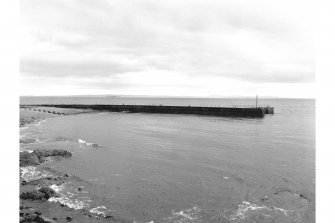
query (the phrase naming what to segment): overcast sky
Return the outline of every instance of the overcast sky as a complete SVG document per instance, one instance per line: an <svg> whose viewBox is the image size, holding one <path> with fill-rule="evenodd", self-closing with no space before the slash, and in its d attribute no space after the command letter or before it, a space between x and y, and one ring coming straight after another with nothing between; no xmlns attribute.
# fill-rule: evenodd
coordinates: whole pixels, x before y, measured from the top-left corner
<svg viewBox="0 0 335 223"><path fill-rule="evenodd" d="M313 37L315 8L308 1L234 0L229 1L221 0L83 0L20 0L21 16L20 69L21 95L59 95L102 94L171 96L253 96L257 94L264 96L293 97L314 97L314 42Z"/></svg>

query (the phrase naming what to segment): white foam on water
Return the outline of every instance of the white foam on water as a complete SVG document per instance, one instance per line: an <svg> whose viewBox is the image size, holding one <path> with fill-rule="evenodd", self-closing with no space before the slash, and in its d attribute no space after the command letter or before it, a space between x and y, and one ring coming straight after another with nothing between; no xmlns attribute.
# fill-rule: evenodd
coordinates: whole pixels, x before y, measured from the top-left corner
<svg viewBox="0 0 335 223"><path fill-rule="evenodd" d="M19 132L19 137L20 139L24 138L27 134L28 133L24 134L25 132L28 128L27 126L22 126L24 127L20 127Z"/></svg>
<svg viewBox="0 0 335 223"><path fill-rule="evenodd" d="M42 119L44 120L41 120L35 124L32 124L36 126L42 125L40 124L46 121L46 119Z"/></svg>
<svg viewBox="0 0 335 223"><path fill-rule="evenodd" d="M89 196L85 195L81 195L84 193L80 192L79 193L75 190L79 187L77 187L68 182L58 186L59 185L52 185L49 187L56 191L59 195L59 197L55 197L49 198L49 200L47 201L54 202L58 202L71 208L73 208L77 210L82 209L88 209L92 200Z"/></svg>
<svg viewBox="0 0 335 223"><path fill-rule="evenodd" d="M95 143L91 143L84 141L86 140L78 139L78 142L81 144L83 144L87 146L94 147L98 147L101 146Z"/></svg>
<svg viewBox="0 0 335 223"><path fill-rule="evenodd" d="M281 208L273 207L275 211L278 211L284 213L287 217L288 215L289 210L286 210Z"/></svg>
<svg viewBox="0 0 335 223"><path fill-rule="evenodd" d="M24 127L20 127L19 134L19 139L21 140L30 135L32 133L29 131L29 127L31 126L22 126Z"/></svg>
<svg viewBox="0 0 335 223"><path fill-rule="evenodd" d="M25 180L29 182L29 181L36 180L42 178L54 176L49 172L44 170L41 170L34 166L28 166L26 167L21 167L21 177Z"/></svg>
<svg viewBox="0 0 335 223"><path fill-rule="evenodd" d="M54 184L49 187L54 190L54 191L58 193L64 189L64 184L60 185L59 185Z"/></svg>
<svg viewBox="0 0 335 223"><path fill-rule="evenodd" d="M178 212L172 211L172 216L164 219L164 223L165 222L182 223L195 222L202 219L198 219L200 218L200 213L201 209L197 207L194 207L189 209L183 210Z"/></svg>
<svg viewBox="0 0 335 223"><path fill-rule="evenodd" d="M27 126L23 126L19 128L21 130L19 131L23 131L29 128Z"/></svg>
<svg viewBox="0 0 335 223"><path fill-rule="evenodd" d="M299 217L299 214L293 211L284 209L283 208L263 206L258 206L257 204L253 204L249 202L243 200L242 204L238 205L238 209L231 216L230 214L229 220L233 221L238 220L247 220L248 216L253 215L259 215L265 217L272 218L276 216L281 216L285 218L290 217Z"/></svg>
<svg viewBox="0 0 335 223"><path fill-rule="evenodd" d="M105 214L108 209L104 206L100 206L90 209L90 212L93 213L100 215L105 216Z"/></svg>
<svg viewBox="0 0 335 223"><path fill-rule="evenodd" d="M230 216L230 220L243 219L245 219L249 213L249 212L253 212L258 211L263 209L267 209L269 207L263 206L257 206L256 204L252 204L246 201L243 201L242 204L238 205L238 210Z"/></svg>
<svg viewBox="0 0 335 223"><path fill-rule="evenodd" d="M22 150L19 152L25 152L32 153L34 151L32 150Z"/></svg>
<svg viewBox="0 0 335 223"><path fill-rule="evenodd" d="M74 209L79 210L84 208L87 207L87 203L86 205L85 201L74 199L76 200L71 200L70 198L61 196L59 197L52 197L47 201L54 202L58 202L67 206Z"/></svg>

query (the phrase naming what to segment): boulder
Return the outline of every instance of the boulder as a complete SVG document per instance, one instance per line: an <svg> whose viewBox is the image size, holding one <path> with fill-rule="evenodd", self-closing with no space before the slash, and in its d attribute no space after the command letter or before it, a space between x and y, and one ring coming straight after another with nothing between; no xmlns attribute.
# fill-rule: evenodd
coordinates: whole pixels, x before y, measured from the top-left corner
<svg viewBox="0 0 335 223"><path fill-rule="evenodd" d="M53 184L60 185L64 183L65 182L63 177L57 176L59 177L47 177L34 180L27 182L23 183L25 182L20 183L23 185L28 185L39 186L43 187L53 185Z"/></svg>
<svg viewBox="0 0 335 223"><path fill-rule="evenodd" d="M48 187L43 187L38 190L31 191L25 192L20 195L20 198L26 200L46 200L52 197L55 197L59 195L52 189Z"/></svg>
<svg viewBox="0 0 335 223"><path fill-rule="evenodd" d="M41 200L45 199L45 194L39 191L34 190L34 191L25 192L20 195L20 198L26 200Z"/></svg>
<svg viewBox="0 0 335 223"><path fill-rule="evenodd" d="M37 149L32 153L35 153L38 157L39 158L47 157L51 156L55 156L70 157L72 156L72 153L65 150L58 149L50 150L45 150Z"/></svg>
<svg viewBox="0 0 335 223"><path fill-rule="evenodd" d="M33 151L34 155L35 153L39 159L44 158L42 157L47 157L52 156L52 150L45 150L37 149Z"/></svg>
<svg viewBox="0 0 335 223"><path fill-rule="evenodd" d="M52 151L53 156L58 156L67 157L71 157L72 155L72 153L65 150L56 149Z"/></svg>
<svg viewBox="0 0 335 223"><path fill-rule="evenodd" d="M37 149L32 152L38 157L40 163L46 162L51 160L52 158L61 157L71 157L72 155L72 153L65 150L58 149L50 150L45 150Z"/></svg>
<svg viewBox="0 0 335 223"><path fill-rule="evenodd" d="M44 198L47 199L51 198L52 197L58 196L56 192L52 189L49 187L43 187L39 189L39 192L44 193Z"/></svg>
<svg viewBox="0 0 335 223"><path fill-rule="evenodd" d="M25 223L25 222L29 223L27 222L45 223L55 223L55 221L47 218L48 217L46 217L42 215L30 214L30 213L22 217L20 217L20 222Z"/></svg>
<svg viewBox="0 0 335 223"><path fill-rule="evenodd" d="M28 151L23 151L25 152L20 152L20 165L21 167L30 166L39 165L40 163L38 156L36 154L27 152Z"/></svg>

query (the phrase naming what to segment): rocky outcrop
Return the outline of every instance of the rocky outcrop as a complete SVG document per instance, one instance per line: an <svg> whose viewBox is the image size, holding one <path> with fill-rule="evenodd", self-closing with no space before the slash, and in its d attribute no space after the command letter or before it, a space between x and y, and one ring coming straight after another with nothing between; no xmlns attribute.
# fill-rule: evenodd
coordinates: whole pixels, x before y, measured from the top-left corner
<svg viewBox="0 0 335 223"><path fill-rule="evenodd" d="M33 153L30 153L25 151L20 153L20 165L21 167L30 166L39 165L40 163L39 159L37 155Z"/></svg>
<svg viewBox="0 0 335 223"><path fill-rule="evenodd" d="M25 192L20 195L20 198L26 200L42 200L46 198L44 198L45 194L39 191L35 190L33 191Z"/></svg>
<svg viewBox="0 0 335 223"><path fill-rule="evenodd" d="M56 149L54 150L45 150L37 149L30 153L25 151L20 153L20 165L21 167L38 165L41 163L43 163L50 160L50 158L64 158L71 157L72 155L72 153L65 150Z"/></svg>
<svg viewBox="0 0 335 223"><path fill-rule="evenodd" d="M38 190L31 191L25 192L20 195L20 198L26 200L47 200L52 197L57 197L58 195L54 190L48 187L43 187Z"/></svg>
<svg viewBox="0 0 335 223"><path fill-rule="evenodd" d="M48 157L53 156L70 157L72 156L72 153L65 150L56 149L54 150L44 150L36 149L38 150L34 150L33 153L37 155L39 159Z"/></svg>
<svg viewBox="0 0 335 223"><path fill-rule="evenodd" d="M59 176L57 177L49 177L41 178L36 180L28 181L30 182L24 181L22 181L21 185L27 185L40 186L44 187L45 186L56 185L58 186L63 184L64 182L65 184L64 177Z"/></svg>
<svg viewBox="0 0 335 223"><path fill-rule="evenodd" d="M57 197L58 195L54 190L49 187L43 187L39 189L39 192L44 193L44 198L47 199L48 199L52 197Z"/></svg>
<svg viewBox="0 0 335 223"><path fill-rule="evenodd" d="M37 211L30 207L20 206L20 222L25 223L31 222L46 223L55 223L55 221L48 218L43 215L42 214L41 212Z"/></svg>

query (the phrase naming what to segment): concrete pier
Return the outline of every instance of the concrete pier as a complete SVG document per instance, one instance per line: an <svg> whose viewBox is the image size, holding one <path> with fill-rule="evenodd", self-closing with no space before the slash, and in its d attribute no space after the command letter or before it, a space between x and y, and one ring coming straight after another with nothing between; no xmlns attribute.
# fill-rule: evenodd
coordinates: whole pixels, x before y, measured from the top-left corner
<svg viewBox="0 0 335 223"><path fill-rule="evenodd" d="M274 107L247 107L243 108L237 107L211 107L189 106L167 106L159 105L161 106L149 105L111 105L97 104L93 105L83 104L40 104L38 105L29 105L29 106L66 108L79 109L89 109L101 111L121 112L138 113L150 113L173 114L184 114L205 115L209 116L232 117L241 117L262 118L266 114L274 114Z"/></svg>

